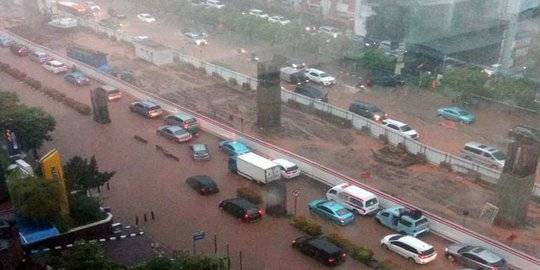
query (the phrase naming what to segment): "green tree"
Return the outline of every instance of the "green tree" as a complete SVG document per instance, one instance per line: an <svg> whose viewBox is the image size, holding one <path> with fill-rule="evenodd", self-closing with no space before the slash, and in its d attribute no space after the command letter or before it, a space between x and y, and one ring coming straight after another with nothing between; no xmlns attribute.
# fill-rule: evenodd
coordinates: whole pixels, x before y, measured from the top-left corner
<svg viewBox="0 0 540 270"><path fill-rule="evenodd" d="M45 141L51 140L50 133L54 130L56 123L54 118L39 108L29 107L20 103L16 94L9 92L0 92L0 131L4 132L7 128L13 130L17 136L18 142L22 149L35 151L41 147Z"/></svg>
<svg viewBox="0 0 540 270"><path fill-rule="evenodd" d="M165 258L155 258L138 267L134 268L134 270L222 270L226 269L226 262L225 258L220 257L200 256L181 256L172 260Z"/></svg>
<svg viewBox="0 0 540 270"><path fill-rule="evenodd" d="M70 209L70 216L78 225L82 225L97 221L105 217L105 215L100 209L100 203L99 199L91 197L85 196L87 195L80 192L71 196Z"/></svg>
<svg viewBox="0 0 540 270"><path fill-rule="evenodd" d="M52 222L58 219L60 211L59 190L58 182L49 182L41 178L33 177L22 178L17 174L10 174L8 182L8 188L11 200L20 215L38 221Z"/></svg>
<svg viewBox="0 0 540 270"><path fill-rule="evenodd" d="M360 61L366 68L372 71L375 70L383 70L393 72L396 64L396 59L392 57L385 55L381 50L377 49L369 49L364 51Z"/></svg>
<svg viewBox="0 0 540 270"><path fill-rule="evenodd" d="M477 68L468 68L466 69L459 69L455 70L445 73L441 81L441 85L443 88L451 90L460 94L465 97L469 97L471 93L484 96L490 96L489 92L486 90L485 85L488 79L488 75L481 70Z"/></svg>
<svg viewBox="0 0 540 270"><path fill-rule="evenodd" d="M106 258L103 248L97 243L78 242L72 249L66 250L59 256L53 258L51 264L56 269L81 270L108 270L127 269L127 268L116 265Z"/></svg>
<svg viewBox="0 0 540 270"><path fill-rule="evenodd" d="M530 80L522 78L506 78L496 78L492 84L491 82L489 90L490 95L499 100L506 101L511 101L520 106L529 107L535 107L535 103L534 101L536 93L535 87L536 87L534 82Z"/></svg>
<svg viewBox="0 0 540 270"><path fill-rule="evenodd" d="M90 162L88 159L84 159L78 156L73 156L64 166L64 178L68 181L68 185L70 190L82 190L86 192L90 189L100 187L112 178L116 172L100 172L94 155L91 157Z"/></svg>

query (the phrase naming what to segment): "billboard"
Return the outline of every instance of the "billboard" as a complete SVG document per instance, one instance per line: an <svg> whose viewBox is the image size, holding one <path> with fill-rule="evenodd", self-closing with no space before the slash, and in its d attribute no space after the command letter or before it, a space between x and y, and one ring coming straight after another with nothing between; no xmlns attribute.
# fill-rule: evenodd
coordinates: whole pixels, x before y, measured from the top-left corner
<svg viewBox="0 0 540 270"><path fill-rule="evenodd" d="M68 202L66 186L62 167L60 155L56 149L52 149L47 153L39 160L41 167L44 179L50 181L58 181L60 199L59 197L61 211L66 214L69 213L69 202Z"/></svg>

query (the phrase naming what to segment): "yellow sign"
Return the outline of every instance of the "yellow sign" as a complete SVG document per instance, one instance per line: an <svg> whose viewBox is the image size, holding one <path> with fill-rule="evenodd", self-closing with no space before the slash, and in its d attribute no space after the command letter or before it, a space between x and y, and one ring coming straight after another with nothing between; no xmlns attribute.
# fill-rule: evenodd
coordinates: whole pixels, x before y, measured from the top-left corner
<svg viewBox="0 0 540 270"><path fill-rule="evenodd" d="M41 167L44 179L51 181L58 181L59 187L59 198L61 211L65 214L69 214L69 202L68 202L66 186L62 167L60 155L56 149L52 149L40 159Z"/></svg>

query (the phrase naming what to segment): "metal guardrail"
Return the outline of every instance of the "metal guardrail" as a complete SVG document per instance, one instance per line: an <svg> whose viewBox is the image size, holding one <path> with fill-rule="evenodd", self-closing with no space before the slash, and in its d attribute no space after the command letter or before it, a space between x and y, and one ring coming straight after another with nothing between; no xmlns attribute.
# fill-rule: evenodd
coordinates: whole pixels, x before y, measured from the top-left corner
<svg viewBox="0 0 540 270"><path fill-rule="evenodd" d="M236 139L246 142L251 148L271 157L283 157L297 163L303 171L314 179L328 185L333 185L345 182L353 183L377 195L383 206L400 205L415 209L422 209L407 202L389 195L362 183L358 180L333 170L313 161L244 133L191 110L164 99L153 93L143 90L102 72L81 62L68 58L53 51L48 48L25 39L13 33L8 32L14 40L23 44L34 50L38 49L46 52L69 65L76 64L79 69L89 76L103 83L118 87L136 98L145 99L150 98L159 101L165 110L173 112L182 111L193 115L199 119L202 129L221 138ZM442 237L455 242L459 242L483 246L500 254L512 265L521 269L540 269L540 259L513 248L498 241L485 236L430 212L423 210L424 214L430 219L430 226L432 231Z"/></svg>

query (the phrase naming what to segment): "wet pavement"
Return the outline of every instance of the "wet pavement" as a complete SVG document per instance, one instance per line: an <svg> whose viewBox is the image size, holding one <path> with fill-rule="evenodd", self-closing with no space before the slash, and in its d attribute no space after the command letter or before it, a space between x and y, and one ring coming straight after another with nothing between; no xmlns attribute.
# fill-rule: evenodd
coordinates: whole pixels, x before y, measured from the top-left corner
<svg viewBox="0 0 540 270"><path fill-rule="evenodd" d="M16 90L23 102L33 106L41 106L57 119L57 127L53 135L54 140L48 143L40 150L41 154L53 147L58 148L64 161L76 154L86 157L96 154L100 169L118 171L110 183L110 190L102 190L101 195L106 205L111 207L116 220L128 224L133 224L138 216L140 228L167 248L190 251L192 247L192 233L201 230L206 232L207 238L197 243L197 252L212 254L214 250L214 234L217 240L217 253L224 255L228 244L233 268L239 270L239 258L242 251L242 269L323 269L327 268L291 249L290 241L303 234L291 226L288 219L278 219L265 216L261 223L243 224L218 210L217 205L221 200L233 197L237 188L246 186L263 190L264 186L257 185L239 176L230 174L227 169L226 156L218 151L216 137L203 133L194 141L209 144L212 157L210 162L194 162L191 158L188 144L177 144L155 135L155 129L162 124L162 120L148 120L129 112L128 105L131 100L128 96L110 104L112 124L104 125L95 123L90 116L83 116L9 78L4 74L0 74L4 89ZM375 250L375 257L381 260L390 260L401 265L401 269L455 269L442 256L446 241L429 234L424 240L434 245L440 257L431 264L424 266L411 265L404 259L378 248L380 239L391 231L375 223L373 218L360 217L353 226L338 227L317 217L311 217L324 225L324 232L337 231L358 244L367 246ZM24 71L78 100L89 104L89 90L95 85L77 88L65 83L61 77L48 73L37 64L22 58L17 64ZM307 202L323 196L327 188L313 180L302 177L287 182L288 193L295 189L301 189L298 201L298 214L309 216ZM214 178L221 189L220 193L210 197L201 197L184 184L186 177L197 174L207 174ZM366 267L349 258L345 263L336 269L366 269ZM157 144L179 157L179 161L168 159L155 149ZM0 57L2 61L15 61L14 56L2 50ZM147 144L134 140L134 134L148 140ZM292 212L293 202L289 198L288 205ZM155 215L155 220L150 219L152 211ZM143 221L146 213L147 221Z"/></svg>

